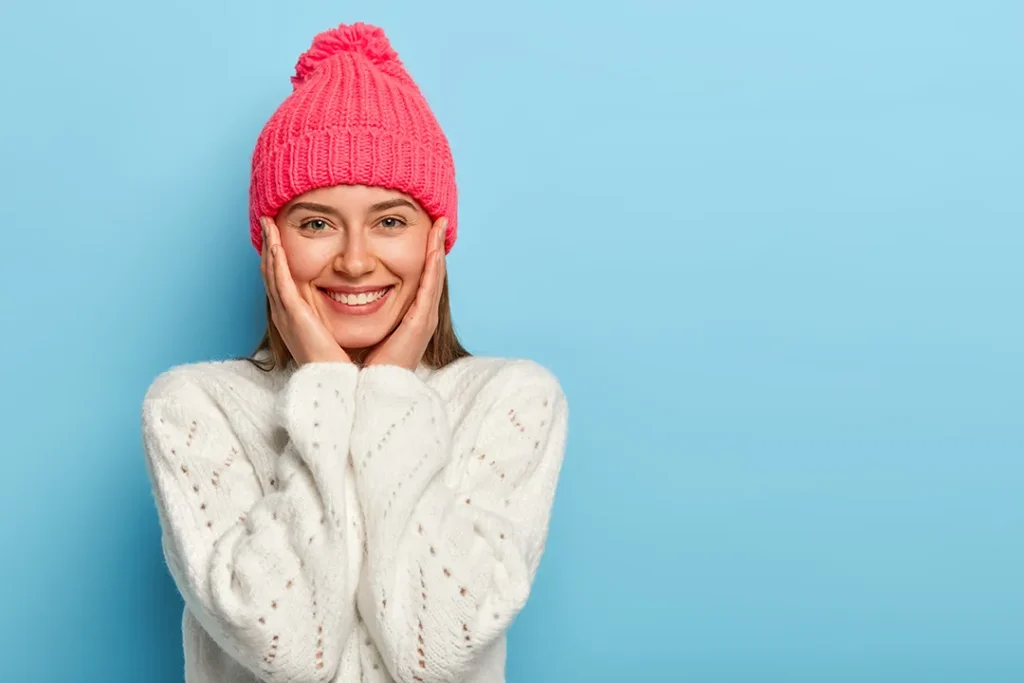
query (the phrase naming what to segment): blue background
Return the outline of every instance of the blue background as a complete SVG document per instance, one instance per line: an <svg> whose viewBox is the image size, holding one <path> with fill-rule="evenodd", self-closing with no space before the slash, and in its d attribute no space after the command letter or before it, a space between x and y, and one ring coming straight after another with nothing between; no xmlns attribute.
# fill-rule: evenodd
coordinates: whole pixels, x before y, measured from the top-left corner
<svg viewBox="0 0 1024 683"><path fill-rule="evenodd" d="M455 321L475 353L533 357L558 373L572 404L570 443L548 548L531 603L512 629L510 682L623 681L1007 681L1024 681L1024 321L1024 2L616 2L429 3L65 1L5 3L0 13L1 372L4 492L0 497L0 646L4 681L164 683L181 680L180 600L164 568L139 436L139 402L154 375L176 363L246 354L262 331L262 292L245 222L249 155L260 126L288 91L293 64L316 32L360 19L383 26L447 130L456 157L462 202L460 239L450 258Z"/></svg>

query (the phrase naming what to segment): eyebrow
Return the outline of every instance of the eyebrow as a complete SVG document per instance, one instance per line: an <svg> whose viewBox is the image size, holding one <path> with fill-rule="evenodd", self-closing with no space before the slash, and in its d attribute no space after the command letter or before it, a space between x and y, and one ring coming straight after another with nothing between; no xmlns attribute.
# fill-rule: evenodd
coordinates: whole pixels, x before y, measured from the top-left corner
<svg viewBox="0 0 1024 683"><path fill-rule="evenodd" d="M404 206L414 210L415 212L416 208L409 200L400 197L376 203L369 208L370 213L396 208L400 206Z"/></svg>
<svg viewBox="0 0 1024 683"><path fill-rule="evenodd" d="M295 211L302 210L329 214L336 217L340 217L339 212L334 208L328 205L312 202L298 202L291 206L288 211L289 216ZM407 207L415 211L416 207L409 201L403 198L395 198L374 204L369 207L369 212L373 213L403 206Z"/></svg>

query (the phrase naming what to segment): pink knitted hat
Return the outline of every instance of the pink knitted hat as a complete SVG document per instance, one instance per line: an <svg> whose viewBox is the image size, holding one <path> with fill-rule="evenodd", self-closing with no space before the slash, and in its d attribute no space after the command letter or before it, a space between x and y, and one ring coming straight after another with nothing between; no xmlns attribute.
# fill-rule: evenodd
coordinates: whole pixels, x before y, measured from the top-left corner
<svg viewBox="0 0 1024 683"><path fill-rule="evenodd" d="M261 216L273 216L294 197L313 189L345 184L383 187L400 191L416 199L433 220L445 215L448 219L445 247L449 252L457 237L457 193L453 160L448 141L417 85L410 77L382 29L362 23L341 26L315 36L311 48L299 58L292 81L294 89L268 121L258 138L253 156L250 195L250 238L257 251L262 251Z"/></svg>

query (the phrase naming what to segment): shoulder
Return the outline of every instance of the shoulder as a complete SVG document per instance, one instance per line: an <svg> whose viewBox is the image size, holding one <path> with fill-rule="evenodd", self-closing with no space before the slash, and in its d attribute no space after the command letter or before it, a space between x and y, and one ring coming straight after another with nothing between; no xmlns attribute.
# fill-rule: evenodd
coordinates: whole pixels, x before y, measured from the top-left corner
<svg viewBox="0 0 1024 683"><path fill-rule="evenodd" d="M558 403L565 403L565 395L559 379L551 369L532 359L488 356L470 356L458 360L442 368L433 371L428 381L444 395L470 397L480 400L488 398L501 400L510 396L537 396Z"/></svg>
<svg viewBox="0 0 1024 683"><path fill-rule="evenodd" d="M227 444L239 444L241 452L253 463L266 461L268 454L281 446L274 410L275 385L287 381L282 372L267 373L245 359L209 361L177 365L159 374L147 390L140 410L144 443L164 443L169 439L191 444L195 441L217 445L215 450ZM174 452L172 448L168 457L173 459Z"/></svg>
<svg viewBox="0 0 1024 683"><path fill-rule="evenodd" d="M263 371L245 358L196 362L177 365L160 373L148 387L143 400L144 409L160 405L173 404L191 405L197 408L199 404L219 406L238 400L255 399L262 393L274 391L274 385L282 381L278 373Z"/></svg>

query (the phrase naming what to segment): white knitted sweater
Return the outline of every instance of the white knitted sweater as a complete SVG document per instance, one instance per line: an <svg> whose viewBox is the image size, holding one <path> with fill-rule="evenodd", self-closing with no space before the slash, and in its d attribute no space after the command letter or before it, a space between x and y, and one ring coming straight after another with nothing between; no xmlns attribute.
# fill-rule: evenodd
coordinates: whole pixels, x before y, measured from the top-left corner
<svg viewBox="0 0 1024 683"><path fill-rule="evenodd" d="M422 366L415 372L393 366L358 367L345 363L314 363L294 371L265 373L243 360L186 364L162 374L148 390L142 411L145 451L159 514L166 562L185 603L183 629L187 683L317 682L494 683L504 681L505 630L526 600L544 547L565 441L568 408L558 382L549 371L532 361L469 357L436 371Z"/></svg>

